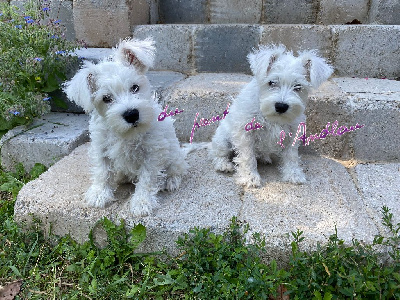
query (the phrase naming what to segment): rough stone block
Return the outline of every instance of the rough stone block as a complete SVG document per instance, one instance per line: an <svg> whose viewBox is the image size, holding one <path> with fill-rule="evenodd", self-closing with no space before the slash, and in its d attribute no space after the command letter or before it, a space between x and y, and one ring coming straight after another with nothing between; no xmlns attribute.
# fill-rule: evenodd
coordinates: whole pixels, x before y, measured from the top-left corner
<svg viewBox="0 0 400 300"><path fill-rule="evenodd" d="M390 138L400 131L400 82L392 80L380 79L373 79L339 78L334 80L342 90L348 94L348 101L352 110L353 121L366 126L355 132L352 141L355 158L360 161L400 161L400 140L397 138Z"/></svg>
<svg viewBox="0 0 400 300"><path fill-rule="evenodd" d="M260 27L252 25L206 25L197 28L195 34L194 48L195 64L197 72L231 72L235 73L239 72L250 73L250 69L246 57L251 50L259 44L260 36Z"/></svg>
<svg viewBox="0 0 400 300"><path fill-rule="evenodd" d="M88 46L105 47L110 47L115 45L121 39L123 39L131 35L131 29L134 24L147 24L149 21L149 6L146 0L137 0L133 1L123 0L116 1L107 0L103 1L75 0L73 1L74 23L77 39L85 41Z"/></svg>
<svg viewBox="0 0 400 300"><path fill-rule="evenodd" d="M307 117L306 125L307 131L307 137L321 132L325 128L328 123L332 124L338 120L338 128L341 126L355 126L353 119L350 103L348 101L347 94L342 91L333 81L327 81L317 90L312 91L309 96L309 101L305 113ZM359 132L355 131L338 136L329 135L324 139L319 139L310 143L310 145L300 146L299 151L306 153L311 153L316 152L320 155L331 157L338 159L344 159L348 160L352 158L352 152L353 152L351 140ZM333 129L331 124L329 130Z"/></svg>
<svg viewBox="0 0 400 300"><path fill-rule="evenodd" d="M178 139L182 142L189 142L196 115L199 112L197 122L202 118L210 119L214 116L218 115L222 116L224 111L245 84L250 81L251 77L243 74L199 74L186 79L173 86L161 94L162 104L164 108L168 104L168 111L177 108L180 110L184 109L184 112L174 117L175 120L174 125ZM193 134L193 142L210 141L218 125L218 121L207 126L196 128Z"/></svg>
<svg viewBox="0 0 400 300"><path fill-rule="evenodd" d="M255 24L260 23L262 15L262 0L210 0L209 4L210 16L210 23L218 24L229 23L244 23Z"/></svg>
<svg viewBox="0 0 400 300"><path fill-rule="evenodd" d="M369 5L370 0L338 0L334 1L326 0L321 0L320 5L320 9L318 15L318 19L317 23L322 24L328 25L335 24L344 24L352 21L355 19L359 20L363 24L368 23Z"/></svg>
<svg viewBox="0 0 400 300"><path fill-rule="evenodd" d="M330 28L326 26L310 25L264 25L262 28L261 44L282 44L295 52L303 50L317 49L320 55L326 58L330 57L332 49L332 36Z"/></svg>
<svg viewBox="0 0 400 300"><path fill-rule="evenodd" d="M400 2L397 0L371 0L370 17L370 23L374 23L386 25L400 25Z"/></svg>
<svg viewBox="0 0 400 300"><path fill-rule="evenodd" d="M1 162L4 169L11 170L14 168L16 163L22 163L26 170L30 170L36 163L41 163L49 167L63 157L69 154L78 146L89 141L88 128L88 117L84 115L63 114L57 113L51 113L39 119L37 119L29 126L20 126L11 130L0 139L1 157Z"/></svg>
<svg viewBox="0 0 400 300"><path fill-rule="evenodd" d="M382 164L359 164L354 168L359 190L363 198L365 199L364 202L371 216L379 228L383 231L381 210L383 206L387 206L393 214L393 223L396 224L400 222L400 209L399 205L400 193L400 163L384 163Z"/></svg>
<svg viewBox="0 0 400 300"><path fill-rule="evenodd" d="M156 47L157 51L154 66L154 70L168 70L189 73L191 73L193 69L192 46L192 34L196 25L148 25L146 26L135 26L133 32L133 37L136 38L143 39L151 36L156 42Z"/></svg>
<svg viewBox="0 0 400 300"><path fill-rule="evenodd" d="M91 184L90 177L90 164L88 158L88 145L84 145L52 167L37 180L27 184L19 194L15 211L15 219L19 222L26 220L31 220L31 213L43 221L43 225L47 231L51 229L54 234L62 236L68 234L80 242L87 240L90 229L94 227L96 222L106 217L115 222L119 222L121 218L125 219L128 227L132 227L139 223L145 225L147 230L147 237L140 250L146 252L166 250L178 255L175 242L178 236L188 232L191 227L212 227L215 232L221 232L229 226L231 218L238 214L241 206L240 195L240 188L234 184L232 177L214 171L206 152L196 152L189 155L188 160L190 167L190 171L183 179L180 189L174 192L162 192L158 193L160 207L149 217L133 218L129 211L129 195L134 192L133 185L121 186L116 193L116 201L104 209L98 209L86 206L84 199L84 194Z"/></svg>
<svg viewBox="0 0 400 300"><path fill-rule="evenodd" d="M161 23L167 23L165 24L176 23L201 23L207 23L208 19L207 12L207 0L159 0L159 15Z"/></svg>
<svg viewBox="0 0 400 300"><path fill-rule="evenodd" d="M318 1L314 0L300 0L296 1L288 0L264 0L264 17L265 23L274 24L315 24L318 11Z"/></svg>
<svg viewBox="0 0 400 300"><path fill-rule="evenodd" d="M350 244L353 238L369 243L373 240L374 235L378 233L378 229L369 217L361 197L358 194L352 179L345 167L335 161L324 158L312 156L302 156L302 166L306 174L307 182L302 185L297 185L280 182L281 176L276 165L262 165L258 167L263 183L262 187L258 189L244 189L243 206L238 219L250 224L251 232L258 232L265 235L268 248L273 248L268 251L269 257L282 261L286 261L290 251L291 236L285 235L298 230L304 231L304 250L309 251L316 248L316 242L325 243L330 235L335 233L335 225L338 232L338 236Z"/></svg>
<svg viewBox="0 0 400 300"><path fill-rule="evenodd" d="M88 145L83 145L48 170L37 179L25 185L19 194L15 207L15 220L19 222L32 220L33 216L42 221L42 226L48 231L61 236L68 234L80 242L87 240L90 229L95 227L94 234L96 241L105 241L100 229L94 225L105 216L117 223L124 218L129 229L139 223L146 225L147 237L139 250L146 252L158 251L164 249L174 255L178 255L175 239L195 226L202 228L209 227L214 232L220 232L228 227L233 216L238 216L240 220L250 225L251 232L258 232L264 234L266 238L267 257L287 262L288 246L288 234L299 229L304 231L305 240L303 244L305 250L315 249L317 242L325 243L337 226L339 237L351 244L352 237L367 242L372 242L374 234L378 233L377 227L370 218L366 210L363 199L358 193L350 175L342 165L332 160L310 156L303 156L303 165L308 181L305 185L283 183L276 165L258 166L264 185L258 189L243 189L235 184L232 175L215 172L206 152L199 151L189 154L190 172L184 177L180 189L174 192L163 192L158 194L160 206L151 216L136 218L130 215L128 207L129 196L133 191L133 185L122 186L115 192L116 201L103 209L88 207L84 201L84 193L90 185L90 173L88 157Z"/></svg>
<svg viewBox="0 0 400 300"><path fill-rule="evenodd" d="M336 47L332 59L334 63L337 75L347 77L369 77L382 78L380 77L394 78L400 76L400 60L397 58L400 57L400 50L399 46L400 40L400 26L359 25L353 26L346 25L344 26L332 26L333 37L336 43Z"/></svg>

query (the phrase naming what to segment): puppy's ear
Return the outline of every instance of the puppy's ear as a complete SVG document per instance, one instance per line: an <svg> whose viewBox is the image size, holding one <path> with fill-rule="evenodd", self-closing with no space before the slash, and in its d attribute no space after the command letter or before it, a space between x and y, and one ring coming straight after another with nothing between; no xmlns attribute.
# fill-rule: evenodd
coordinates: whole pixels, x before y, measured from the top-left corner
<svg viewBox="0 0 400 300"><path fill-rule="evenodd" d="M306 78L310 83L313 88L317 88L332 75L333 69L330 65L326 63L325 59L321 58L316 55L316 51L312 50L312 51L299 52L299 58L305 69L306 73Z"/></svg>
<svg viewBox="0 0 400 300"><path fill-rule="evenodd" d="M249 62L251 70L253 74L257 79L262 81L262 79L266 77L271 70L273 65L280 56L284 53L286 49L282 44L278 46L260 46L258 50L254 50L248 54L247 58Z"/></svg>
<svg viewBox="0 0 400 300"><path fill-rule="evenodd" d="M93 73L91 69L92 64L87 63L84 68L77 72L74 77L63 85L63 89L66 94L70 100L74 102L85 110L85 112L90 113L94 108L92 100L92 94L96 89L95 85L95 81Z"/></svg>
<svg viewBox="0 0 400 300"><path fill-rule="evenodd" d="M126 39L120 42L114 50L114 57L115 61L119 61L128 66L134 67L141 75L147 72L149 68L153 66L155 53L156 50L154 44L155 42L150 38L144 40Z"/></svg>

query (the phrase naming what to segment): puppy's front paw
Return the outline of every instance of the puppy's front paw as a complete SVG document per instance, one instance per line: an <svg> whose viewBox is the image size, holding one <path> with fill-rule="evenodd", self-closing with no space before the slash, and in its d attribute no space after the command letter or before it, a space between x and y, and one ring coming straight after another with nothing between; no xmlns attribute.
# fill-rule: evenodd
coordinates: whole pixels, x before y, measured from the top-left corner
<svg viewBox="0 0 400 300"><path fill-rule="evenodd" d="M243 186L250 187L260 187L261 185L261 179L259 174L257 173L250 173L245 175L241 174L236 176L236 183Z"/></svg>
<svg viewBox="0 0 400 300"><path fill-rule="evenodd" d="M224 157L217 157L213 159L213 161L215 170L223 172L233 172L234 170L234 164L226 158Z"/></svg>
<svg viewBox="0 0 400 300"><path fill-rule="evenodd" d="M108 202L109 204L113 199L113 193L111 189L109 188L100 187L95 185L92 185L86 193L85 196L86 201L87 205L94 207L104 208Z"/></svg>
<svg viewBox="0 0 400 300"><path fill-rule="evenodd" d="M151 214L154 208L158 206L157 202L155 198L148 195L139 194L135 193L132 197L130 201L130 210L133 216L139 217L146 216Z"/></svg>
<svg viewBox="0 0 400 300"><path fill-rule="evenodd" d="M302 184L306 183L306 178L304 172L300 169L292 169L294 170L285 171L283 175L283 181L298 184Z"/></svg>
<svg viewBox="0 0 400 300"><path fill-rule="evenodd" d="M166 182L166 190L170 191L174 191L178 189L181 183L181 176L169 176L171 177L167 177Z"/></svg>

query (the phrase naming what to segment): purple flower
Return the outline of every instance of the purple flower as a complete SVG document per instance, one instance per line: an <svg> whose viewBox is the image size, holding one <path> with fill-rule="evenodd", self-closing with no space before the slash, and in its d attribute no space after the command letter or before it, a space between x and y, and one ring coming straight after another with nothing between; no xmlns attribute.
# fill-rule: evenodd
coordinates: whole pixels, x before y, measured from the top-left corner
<svg viewBox="0 0 400 300"><path fill-rule="evenodd" d="M30 24L34 22L34 20L30 19L26 21L29 25Z"/></svg>
<svg viewBox="0 0 400 300"><path fill-rule="evenodd" d="M14 26L18 29L22 29L22 25L16 25Z"/></svg>
<svg viewBox="0 0 400 300"><path fill-rule="evenodd" d="M66 53L66 51L60 50L61 51L57 51L56 54L62 54Z"/></svg>
<svg viewBox="0 0 400 300"><path fill-rule="evenodd" d="M57 39L60 38L56 35L53 35L49 38L53 39Z"/></svg>
<svg viewBox="0 0 400 300"><path fill-rule="evenodd" d="M50 8L49 7L45 7L41 10L45 11L49 11Z"/></svg>
<svg viewBox="0 0 400 300"><path fill-rule="evenodd" d="M10 111L10 113L16 116L20 115L20 112L16 111Z"/></svg>
<svg viewBox="0 0 400 300"><path fill-rule="evenodd" d="M52 98L50 97L45 97L47 98L43 98L43 101L48 101Z"/></svg>
<svg viewBox="0 0 400 300"><path fill-rule="evenodd" d="M61 22L61 20L58 20L54 21L54 24L57 24Z"/></svg>
<svg viewBox="0 0 400 300"><path fill-rule="evenodd" d="M32 18L29 16L25 16L24 19L27 20Z"/></svg>
<svg viewBox="0 0 400 300"><path fill-rule="evenodd" d="M36 57L35 60L38 61L42 61L42 58Z"/></svg>

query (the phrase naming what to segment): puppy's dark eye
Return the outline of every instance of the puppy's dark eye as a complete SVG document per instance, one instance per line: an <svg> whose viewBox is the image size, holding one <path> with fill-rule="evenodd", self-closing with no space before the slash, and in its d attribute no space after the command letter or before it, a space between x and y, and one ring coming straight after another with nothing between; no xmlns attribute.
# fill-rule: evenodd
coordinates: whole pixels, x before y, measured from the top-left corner
<svg viewBox="0 0 400 300"><path fill-rule="evenodd" d="M131 93L135 93L139 92L139 86L137 85L133 85L130 90Z"/></svg>
<svg viewBox="0 0 400 300"><path fill-rule="evenodd" d="M106 103L111 103L113 100L111 96L109 95L104 95L103 98L103 102Z"/></svg>
<svg viewBox="0 0 400 300"><path fill-rule="evenodd" d="M276 81L269 81L268 84L269 86L274 87L278 84L277 83Z"/></svg>
<svg viewBox="0 0 400 300"><path fill-rule="evenodd" d="M302 86L299 84L294 86L294 91L298 92L302 90Z"/></svg>

